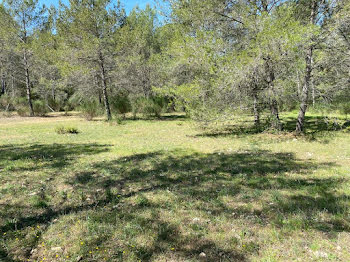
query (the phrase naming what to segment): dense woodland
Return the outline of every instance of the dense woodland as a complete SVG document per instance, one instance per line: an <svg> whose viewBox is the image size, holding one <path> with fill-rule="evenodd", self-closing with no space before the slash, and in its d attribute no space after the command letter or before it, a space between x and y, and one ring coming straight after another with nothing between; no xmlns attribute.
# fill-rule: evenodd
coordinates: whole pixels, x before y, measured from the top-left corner
<svg viewBox="0 0 350 262"><path fill-rule="evenodd" d="M227 120L235 117L237 111L253 114L256 126L260 125L262 114L268 115L269 126L276 129L283 129L279 116L280 111L298 110L299 114L295 122L296 133L304 132L305 112L311 107L315 110L338 110L346 114L350 112L350 2L346 0L172 0L160 2L158 8L135 9L127 14L123 8L123 3L110 0L70 0L68 5L60 3L58 7L47 7L39 5L37 0L5 0L0 6L0 106L3 111L15 111L20 115L39 116L51 111L82 111L89 119L103 113L108 120L132 112L134 116L139 113L157 116L164 111L185 111L190 118L205 122Z"/></svg>

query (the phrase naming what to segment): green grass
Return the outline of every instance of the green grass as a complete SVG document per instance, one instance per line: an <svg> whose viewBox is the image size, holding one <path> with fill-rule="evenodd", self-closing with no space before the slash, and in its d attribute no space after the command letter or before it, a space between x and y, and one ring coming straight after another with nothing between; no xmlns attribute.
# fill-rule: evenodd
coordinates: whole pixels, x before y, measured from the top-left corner
<svg viewBox="0 0 350 262"><path fill-rule="evenodd" d="M76 117L16 118L0 118L0 261L215 261L350 261L350 176L350 133L333 130L332 126L324 124L323 118L313 115L309 116L307 134L302 137L295 137L288 132L280 133L257 132L245 122L228 127L201 131L190 121L180 116L166 116L159 120L124 121L122 125L100 121L86 121ZM78 134L56 134L57 126L66 126L78 129ZM283 115L286 130L292 130L294 114Z"/></svg>

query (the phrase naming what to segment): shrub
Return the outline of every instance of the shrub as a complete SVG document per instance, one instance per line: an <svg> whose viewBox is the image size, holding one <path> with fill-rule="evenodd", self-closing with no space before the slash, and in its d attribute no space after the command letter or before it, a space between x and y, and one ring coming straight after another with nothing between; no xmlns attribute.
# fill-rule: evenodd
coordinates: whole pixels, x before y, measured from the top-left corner
<svg viewBox="0 0 350 262"><path fill-rule="evenodd" d="M341 110L344 115L346 115L346 118L350 113L350 103L345 104L343 105Z"/></svg>
<svg viewBox="0 0 350 262"><path fill-rule="evenodd" d="M16 111L18 115L22 117L30 115L29 114L29 109L27 99L23 97L19 97L21 98L17 98L14 102L14 106Z"/></svg>
<svg viewBox="0 0 350 262"><path fill-rule="evenodd" d="M80 107L80 111L81 111L83 116L89 121L98 116L101 115L102 111L98 101L85 101L81 103Z"/></svg>
<svg viewBox="0 0 350 262"><path fill-rule="evenodd" d="M64 102L63 100L58 98L54 99L51 97L49 97L47 102L49 107L53 109L55 112L56 110L56 112L61 110L64 106Z"/></svg>
<svg viewBox="0 0 350 262"><path fill-rule="evenodd" d="M111 99L111 105L113 110L119 114L122 114L125 119L125 114L133 110L132 109L132 108L130 100L127 94L123 93L119 93Z"/></svg>
<svg viewBox="0 0 350 262"><path fill-rule="evenodd" d="M16 111L18 115L22 117L29 116L29 112L28 108L24 107L17 107Z"/></svg>
<svg viewBox="0 0 350 262"><path fill-rule="evenodd" d="M78 129L74 127L69 127L59 126L57 127L56 127L55 131L57 132L55 133L62 134L77 134L79 133Z"/></svg>
<svg viewBox="0 0 350 262"><path fill-rule="evenodd" d="M140 113L147 117L154 116L159 117L166 107L166 104L164 98L158 97L147 98L145 97L140 97L131 102L132 109L132 112L135 118L137 113Z"/></svg>
<svg viewBox="0 0 350 262"><path fill-rule="evenodd" d="M44 102L40 100L36 100L33 102L33 106L34 114L38 116L45 116L48 111L45 102Z"/></svg>
<svg viewBox="0 0 350 262"><path fill-rule="evenodd" d="M3 94L5 95L0 96L0 108L6 111L9 111L10 110L12 106L12 102L13 102L11 97L7 94Z"/></svg>
<svg viewBox="0 0 350 262"><path fill-rule="evenodd" d="M66 116L68 116L69 115L70 107L69 105L65 105L64 108L63 107L65 113L63 114Z"/></svg>

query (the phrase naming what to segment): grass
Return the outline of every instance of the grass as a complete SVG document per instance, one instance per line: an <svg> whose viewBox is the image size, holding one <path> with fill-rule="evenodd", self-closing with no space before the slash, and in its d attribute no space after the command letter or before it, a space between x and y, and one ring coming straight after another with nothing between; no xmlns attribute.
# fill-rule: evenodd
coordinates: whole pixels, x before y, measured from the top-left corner
<svg viewBox="0 0 350 262"><path fill-rule="evenodd" d="M249 126L236 125L224 130L198 130L192 122L181 116L168 116L158 120L125 120L122 125L100 121L85 121L74 116L69 117L57 116L42 118L0 118L0 261L177 261L350 261L350 188L349 184L350 158L350 134L323 126L320 116L309 115L307 135L303 137L295 137L289 133L252 132ZM73 126L80 130L78 134L59 135L55 131L56 126ZM294 115L283 115L285 126L291 125Z"/></svg>

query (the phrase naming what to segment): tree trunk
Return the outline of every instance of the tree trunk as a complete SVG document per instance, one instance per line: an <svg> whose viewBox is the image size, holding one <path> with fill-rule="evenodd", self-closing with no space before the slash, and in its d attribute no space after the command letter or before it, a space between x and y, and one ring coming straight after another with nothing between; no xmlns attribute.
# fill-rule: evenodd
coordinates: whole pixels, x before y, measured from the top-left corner
<svg viewBox="0 0 350 262"><path fill-rule="evenodd" d="M281 130L282 128L281 122L279 116L278 103L275 97L274 86L275 77L275 73L273 68L271 64L271 58L267 56L265 67L266 65L267 81L268 86L270 93L270 109L272 120L271 127L277 130Z"/></svg>
<svg viewBox="0 0 350 262"><path fill-rule="evenodd" d="M112 119L110 107L108 97L107 88L106 71L105 73L104 60L102 55L101 53L99 54L100 60L100 66L102 83L103 99L104 99L105 109L108 122L109 121Z"/></svg>
<svg viewBox="0 0 350 262"><path fill-rule="evenodd" d="M28 51L24 50L24 57L23 55L24 63L25 74L26 84L26 91L28 103L30 111L30 116L32 117L34 116L34 112L32 102L31 95L31 91L29 71L28 63L27 58L27 52Z"/></svg>
<svg viewBox="0 0 350 262"><path fill-rule="evenodd" d="M56 102L56 96L55 87L53 83L51 87L52 97L53 101Z"/></svg>
<svg viewBox="0 0 350 262"><path fill-rule="evenodd" d="M99 104L102 105L103 104L101 90L98 90L98 94Z"/></svg>
<svg viewBox="0 0 350 262"><path fill-rule="evenodd" d="M307 50L306 55L306 63L304 84L301 95L301 100L299 113L296 126L296 133L299 134L304 132L304 130L305 116L308 105L309 94L312 80L312 71L313 50L314 48L312 43L311 43ZM316 0L312 0L311 5L310 24L314 24L316 19L316 14L317 4Z"/></svg>
<svg viewBox="0 0 350 262"><path fill-rule="evenodd" d="M273 128L277 130L281 130L282 128L282 127L279 115L278 104L276 99L272 98L271 100L270 98L270 108L272 119L272 123L271 123Z"/></svg>
<svg viewBox="0 0 350 262"><path fill-rule="evenodd" d="M254 118L254 122L255 126L259 126L260 124L260 111L259 107L258 100L257 90L254 90L253 93L254 102L253 104Z"/></svg>
<svg viewBox="0 0 350 262"><path fill-rule="evenodd" d="M6 88L6 83L4 71L1 75L1 87L0 96L4 94L5 94Z"/></svg>

